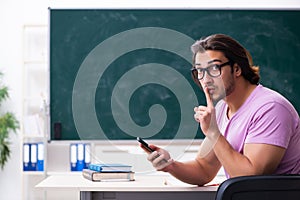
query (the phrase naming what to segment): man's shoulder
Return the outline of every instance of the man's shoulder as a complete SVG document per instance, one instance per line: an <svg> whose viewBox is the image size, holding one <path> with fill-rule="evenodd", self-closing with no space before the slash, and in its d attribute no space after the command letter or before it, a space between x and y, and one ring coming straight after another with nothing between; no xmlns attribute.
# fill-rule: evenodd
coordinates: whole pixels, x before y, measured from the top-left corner
<svg viewBox="0 0 300 200"><path fill-rule="evenodd" d="M259 85L257 89L259 89L258 90L253 99L256 104L260 107L270 106L276 109L282 110L283 109L289 112L295 114L293 115L297 116L297 112L292 104L282 95L276 91L267 87L266 87Z"/></svg>
<svg viewBox="0 0 300 200"><path fill-rule="evenodd" d="M261 103L266 103L270 102L277 103L289 103L289 101L282 95L278 92L270 88L260 85L258 85L254 95L256 100Z"/></svg>

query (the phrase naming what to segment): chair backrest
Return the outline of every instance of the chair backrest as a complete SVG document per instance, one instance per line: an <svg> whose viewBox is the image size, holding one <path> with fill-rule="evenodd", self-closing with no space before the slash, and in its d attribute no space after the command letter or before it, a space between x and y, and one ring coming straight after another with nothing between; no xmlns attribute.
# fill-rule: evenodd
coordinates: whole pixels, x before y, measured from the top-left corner
<svg viewBox="0 0 300 200"><path fill-rule="evenodd" d="M300 200L300 175L261 175L259 176L246 176L231 178L223 182L218 188L216 196L216 200Z"/></svg>

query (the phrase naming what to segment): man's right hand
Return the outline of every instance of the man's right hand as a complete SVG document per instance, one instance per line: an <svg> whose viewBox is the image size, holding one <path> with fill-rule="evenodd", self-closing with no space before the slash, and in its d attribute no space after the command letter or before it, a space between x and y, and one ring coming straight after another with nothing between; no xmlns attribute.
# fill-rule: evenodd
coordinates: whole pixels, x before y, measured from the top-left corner
<svg viewBox="0 0 300 200"><path fill-rule="evenodd" d="M148 145L154 150L156 150L148 155L147 159L151 162L154 168L159 171L164 171L163 169L170 165L174 160L171 158L169 152L165 150L154 145Z"/></svg>

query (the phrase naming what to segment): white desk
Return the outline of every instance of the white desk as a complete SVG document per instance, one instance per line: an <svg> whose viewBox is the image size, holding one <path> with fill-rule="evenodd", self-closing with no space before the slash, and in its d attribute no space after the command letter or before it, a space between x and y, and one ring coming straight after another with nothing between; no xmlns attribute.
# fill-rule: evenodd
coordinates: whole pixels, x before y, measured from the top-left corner
<svg viewBox="0 0 300 200"><path fill-rule="evenodd" d="M214 200L217 189L217 186L210 186L200 187L183 183L168 175L164 176L158 175L135 175L135 181L125 182L94 182L84 179L81 174L75 174L71 175L54 175L47 177L35 187L46 190L73 190L79 192L81 200L103 199L118 200L120 199L125 200L151 200L149 199L162 200L168 199L176 200L178 199L199 200L203 199L208 200Z"/></svg>

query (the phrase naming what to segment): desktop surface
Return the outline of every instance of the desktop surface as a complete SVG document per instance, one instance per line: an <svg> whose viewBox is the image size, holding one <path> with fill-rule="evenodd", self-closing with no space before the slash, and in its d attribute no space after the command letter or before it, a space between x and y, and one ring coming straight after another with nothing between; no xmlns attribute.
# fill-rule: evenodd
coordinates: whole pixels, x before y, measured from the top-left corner
<svg viewBox="0 0 300 200"><path fill-rule="evenodd" d="M48 177L35 186L36 188L47 189L76 189L82 191L216 191L218 187L214 186L206 186L200 187L196 185L187 184L180 181L168 175L135 175L135 181L114 181L94 182L86 179L79 173L75 173L71 175L53 175Z"/></svg>
<svg viewBox="0 0 300 200"><path fill-rule="evenodd" d="M117 199L164 199L168 198L177 199L187 198L191 200L196 199L214 199L218 186L214 186L214 184L200 187L196 185L186 184L176 179L169 175L145 175L135 174L135 181L116 181L94 182L86 179L82 177L81 173L75 173L73 174L51 175L36 185L36 188L47 190L74 190L80 193L80 199L97 199L108 194L113 196Z"/></svg>

